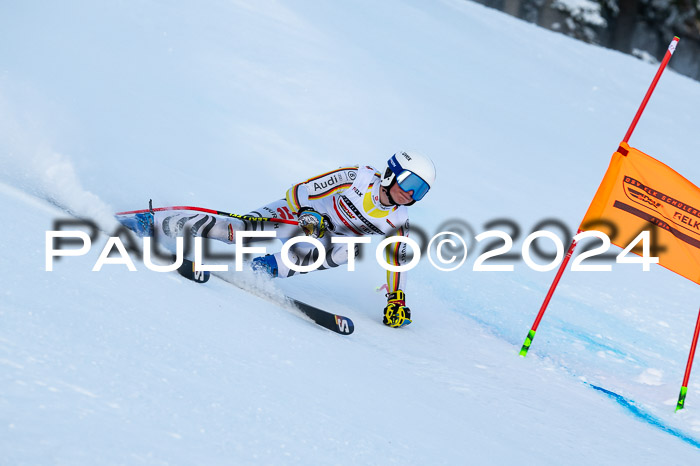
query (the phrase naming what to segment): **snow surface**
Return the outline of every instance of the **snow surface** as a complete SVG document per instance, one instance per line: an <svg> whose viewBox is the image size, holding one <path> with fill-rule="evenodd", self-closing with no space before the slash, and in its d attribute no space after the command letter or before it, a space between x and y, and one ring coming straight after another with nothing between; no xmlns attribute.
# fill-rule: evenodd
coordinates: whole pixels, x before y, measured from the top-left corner
<svg viewBox="0 0 700 466"><path fill-rule="evenodd" d="M156 205L194 205L242 213L279 197L291 183L347 163L380 164L397 149L413 148L433 156L438 167L438 185L411 211L413 223L432 235L448 219L464 220L479 234L492 219L512 218L523 230L513 250L541 219L556 218L575 231L657 68L624 54L580 43L470 2L370 1L329 2L219 1L196 2L147 0L139 2L3 2L0 6L0 208L7 225L0 232L0 464L659 464L687 465L700 463L700 374L691 376L685 411L674 412L698 309L697 286L659 266L644 274L634 265L615 265L611 273L565 273L527 358L516 355L555 273L537 273L515 260L515 272L472 272L476 246L462 270L440 273L424 261L410 274L407 294L415 324L397 331L381 325L383 273L368 254L354 273L336 269L266 285L353 318L357 331L347 338L325 331L297 315L214 278L202 287L177 276L108 265L100 273L90 272L107 238L103 233L87 256L60 259L52 272L45 272L45 232L69 214L94 219L106 233L114 230L113 212L143 208L150 197ZM699 184L700 84L669 70L665 73L630 142Z"/></svg>

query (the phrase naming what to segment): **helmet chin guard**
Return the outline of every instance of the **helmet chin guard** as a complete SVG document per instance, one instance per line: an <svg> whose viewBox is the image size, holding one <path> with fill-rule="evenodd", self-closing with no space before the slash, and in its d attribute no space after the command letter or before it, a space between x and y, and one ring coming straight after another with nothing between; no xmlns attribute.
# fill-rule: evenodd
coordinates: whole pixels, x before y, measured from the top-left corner
<svg viewBox="0 0 700 466"><path fill-rule="evenodd" d="M396 178L392 172L391 177L391 181L388 182L388 185L385 185L383 178L381 185L381 189L385 189L385 193L390 204L396 206L400 205L393 198L390 191L392 186L396 183ZM412 205L417 201L413 200L413 201L409 203L403 205ZM387 168L387 172L391 171Z"/></svg>

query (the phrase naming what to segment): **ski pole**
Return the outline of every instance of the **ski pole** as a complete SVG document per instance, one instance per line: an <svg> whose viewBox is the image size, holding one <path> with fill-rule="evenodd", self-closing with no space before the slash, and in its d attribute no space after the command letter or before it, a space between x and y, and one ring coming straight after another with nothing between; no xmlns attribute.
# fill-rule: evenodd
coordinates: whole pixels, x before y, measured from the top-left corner
<svg viewBox="0 0 700 466"><path fill-rule="evenodd" d="M279 218L256 216L236 214L222 211L190 206L173 206L171 207L167 207L153 208L133 211L121 212L116 213L116 215L125 215L152 212L179 210L189 210L207 213L255 222L267 222L282 223L294 225L299 225L297 220Z"/></svg>
<svg viewBox="0 0 700 466"><path fill-rule="evenodd" d="M257 217L253 216L236 214L220 211L210 211L216 213L217 215L228 216L228 217L256 222L267 222L282 223L294 225L298 225L298 221L296 220L278 218L266 217Z"/></svg>

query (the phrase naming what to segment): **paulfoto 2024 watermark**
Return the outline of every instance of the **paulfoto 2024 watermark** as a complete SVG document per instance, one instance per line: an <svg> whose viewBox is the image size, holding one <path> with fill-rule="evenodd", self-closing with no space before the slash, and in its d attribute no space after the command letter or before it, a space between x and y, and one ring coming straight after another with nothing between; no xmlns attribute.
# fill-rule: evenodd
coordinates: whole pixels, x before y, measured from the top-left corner
<svg viewBox="0 0 700 466"><path fill-rule="evenodd" d="M430 237L420 228L418 237L422 244L410 237L394 235L383 238L376 247L374 256L379 266L390 272L404 272L413 269L425 255L434 268L443 272L452 272L463 268L474 242L482 245L481 252L472 263L472 272L513 272L515 259L521 259L532 270L543 272L551 271L559 266L567 253L571 254L572 248L567 252L561 237L549 230L534 230L523 240L519 252L512 252L515 244L512 232L517 239L521 231L515 222L498 219L500 225L507 224L510 233L502 230L490 229L477 235L465 235L465 227L456 231L442 230ZM149 270L159 272L173 272L182 265L185 257L193 257L194 271L224 272L229 270L228 264L205 264L212 257L202 237L181 236L175 237L175 255L161 253L157 247L157 238L142 237L140 246L132 231L121 226L109 237L91 271L99 272L106 265L121 265L132 271L138 271L131 255L138 257ZM99 234L97 226L90 220L70 220L54 222L54 230L45 232L45 271L53 271L55 258L74 257L88 254ZM601 230L586 230L566 239L578 243L590 240L571 263L571 271L604 272L612 271L612 263L600 263L602 259L610 259L611 236ZM313 237L299 236L284 240L280 253L281 260L289 269L302 273L316 270L323 264L327 252L324 243ZM614 259L614 263L641 264L643 272L650 270L650 265L660 262L656 254L664 249L652 235L653 230L641 230ZM215 258L230 258L235 262L235 271L242 271L246 257L268 253L266 246L247 246L247 239L275 239L276 231L236 231L235 236L236 251L232 256L218 254ZM305 265L295 263L289 256L290 248L300 243L307 243L317 250L314 261ZM384 250L394 243L405 243L409 251L405 263L398 265L386 262ZM348 249L357 251L364 245L371 243L371 237L332 236L331 244L347 244ZM348 254L347 271L355 271L356 254ZM64 230L64 226L75 226L90 229L90 234L78 229ZM172 264L162 265L154 263L154 256L162 262L175 260ZM616 229L608 222L605 226L615 234ZM541 246L548 243L549 252Z"/></svg>

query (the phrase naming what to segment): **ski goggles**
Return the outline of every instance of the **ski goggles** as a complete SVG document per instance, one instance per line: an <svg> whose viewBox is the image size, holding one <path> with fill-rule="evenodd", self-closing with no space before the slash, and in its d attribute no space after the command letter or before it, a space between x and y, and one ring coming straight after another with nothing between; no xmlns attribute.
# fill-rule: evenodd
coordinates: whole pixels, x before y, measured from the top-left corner
<svg viewBox="0 0 700 466"><path fill-rule="evenodd" d="M395 174L397 183L402 190L406 192L413 191L412 198L416 201L421 200L429 190L430 186L419 176L409 170L403 169L394 155L389 161L389 166L393 173Z"/></svg>

